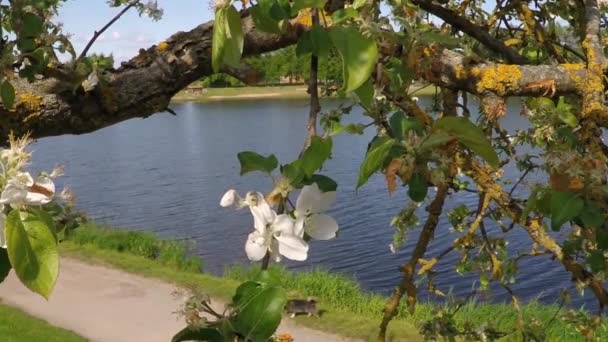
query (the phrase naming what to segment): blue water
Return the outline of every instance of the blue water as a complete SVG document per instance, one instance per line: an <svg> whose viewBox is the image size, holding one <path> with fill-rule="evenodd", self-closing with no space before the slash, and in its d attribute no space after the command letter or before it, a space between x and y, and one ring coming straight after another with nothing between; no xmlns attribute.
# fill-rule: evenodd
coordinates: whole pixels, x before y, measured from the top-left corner
<svg viewBox="0 0 608 342"><path fill-rule="evenodd" d="M306 101L283 101L270 100L200 104L194 103L172 104L177 116L161 113L146 119L133 119L86 135L43 138L33 145L35 167L49 169L57 162L65 166L66 174L59 183L75 191L80 209L84 209L98 222L134 229L149 230L169 239L190 239L196 242L195 252L203 258L206 271L220 274L225 266L236 263L248 263L243 247L247 235L252 231L252 220L248 211L221 208L218 203L223 193L231 187L243 193L252 190L269 191L271 182L260 174L252 174L240 177L236 153L245 150L253 150L263 154L275 153L281 162L289 162L299 154L305 134L307 107ZM413 230L407 243L396 255L388 251L394 231L388 224L408 200L403 187L389 197L384 179L379 175L373 176L367 184L356 192L355 187L358 170L368 143L375 133L370 127L363 136L339 135L334 140L333 158L326 163L324 173L339 182L338 198L330 213L339 221L341 230L338 239L312 242L308 260L304 263L286 262L290 268L297 270L318 266L356 278L364 288L375 292L388 293L401 279L398 267L407 260L419 233L418 229ZM525 300L540 296L541 301L551 302L563 288L572 288L569 276L558 263L545 258L528 258L519 263L522 271L512 289ZM475 277L458 275L452 268L458 253L450 253L435 267L437 288L463 297L469 294ZM450 226L444 214L426 258L442 252L458 235L450 232ZM509 105L510 113L502 119L502 125L511 132L527 125L526 119L519 115L519 104L514 100ZM448 209L464 203L473 211L478 203L474 193L460 192L449 197ZM527 251L531 245L524 231L517 227L511 234L509 249ZM480 295L481 300L505 301L510 297L498 287L489 295ZM582 298L575 296L574 305L596 306L589 294ZM370 122L356 110L345 119L352 122ZM520 175L513 166L508 166L505 171L508 178L515 180ZM496 227L489 225L489 233L498 236L502 234ZM544 175L534 174L527 180L542 179ZM422 99L423 105L430 105L429 99ZM526 193L525 181L520 191ZM334 101L325 106L337 106Z"/></svg>

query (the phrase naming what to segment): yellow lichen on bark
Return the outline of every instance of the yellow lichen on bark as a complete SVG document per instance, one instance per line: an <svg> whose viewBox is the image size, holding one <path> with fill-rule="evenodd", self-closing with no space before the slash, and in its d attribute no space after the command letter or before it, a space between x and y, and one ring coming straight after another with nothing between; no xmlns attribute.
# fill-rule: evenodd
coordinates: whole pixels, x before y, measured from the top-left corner
<svg viewBox="0 0 608 342"><path fill-rule="evenodd" d="M514 65L510 65L498 64L498 65L481 70L480 71L480 79L477 85L477 91L481 93L489 91L499 95L505 95L508 90L518 88L518 82L521 78L522 74L518 66Z"/></svg>
<svg viewBox="0 0 608 342"><path fill-rule="evenodd" d="M299 11L298 16L294 19L297 24L307 27L312 27L312 19L311 8L306 8L308 9L303 9ZM331 15L323 9L319 11L320 16L320 20L321 24L328 26L328 27L332 25Z"/></svg>
<svg viewBox="0 0 608 342"><path fill-rule="evenodd" d="M156 46L156 51L160 52L164 52L168 50L169 50L170 46L167 42L163 41Z"/></svg>
<svg viewBox="0 0 608 342"><path fill-rule="evenodd" d="M41 109L42 97L34 94L28 93L23 94L19 94L17 98L16 107L20 107L24 109L28 112L37 112Z"/></svg>
<svg viewBox="0 0 608 342"><path fill-rule="evenodd" d="M583 84L579 90L579 92L583 97L582 117L586 117L594 115L601 115L605 110L602 102L604 90L603 77L603 68L596 58L596 53L591 43L588 39L582 41L582 46L587 56L587 74Z"/></svg>

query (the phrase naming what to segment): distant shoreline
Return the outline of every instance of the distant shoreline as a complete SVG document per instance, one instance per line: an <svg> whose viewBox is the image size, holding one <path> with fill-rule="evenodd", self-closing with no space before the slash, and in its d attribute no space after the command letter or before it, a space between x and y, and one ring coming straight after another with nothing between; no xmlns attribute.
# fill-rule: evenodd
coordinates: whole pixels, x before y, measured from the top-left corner
<svg viewBox="0 0 608 342"><path fill-rule="evenodd" d="M207 92L203 94L193 94L182 91L175 95L172 99L173 102L217 102L227 100L249 101L263 99L306 99L308 96L306 85L290 85L288 86L271 86L249 87L210 88L206 88ZM435 88L431 86L425 87L416 87L411 91L416 91L416 96L429 96L435 94Z"/></svg>

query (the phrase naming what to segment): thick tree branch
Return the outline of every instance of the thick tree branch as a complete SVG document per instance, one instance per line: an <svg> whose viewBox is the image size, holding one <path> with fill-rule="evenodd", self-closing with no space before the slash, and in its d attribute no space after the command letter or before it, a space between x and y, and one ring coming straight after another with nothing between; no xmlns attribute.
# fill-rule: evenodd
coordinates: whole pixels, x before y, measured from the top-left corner
<svg viewBox="0 0 608 342"><path fill-rule="evenodd" d="M213 21L199 25L191 31L177 33L158 46L153 46L145 50L141 49L138 55L121 66L118 70L111 70L99 75L100 81L97 87L88 92L78 91L74 93L73 86L51 78L30 83L18 77L11 80L16 90L16 99L14 108L10 110L0 107L0 140L6 141L11 131L18 135L30 132L34 138L66 134L78 134L87 133L126 120L138 117L143 118L166 109L172 97L179 91L194 81L211 74L211 48ZM282 48L294 44L300 34L305 28L296 23L291 24L283 35L267 34L256 31L250 16L242 20L245 37L243 57L257 55ZM233 69L234 73L242 72L242 69Z"/></svg>
<svg viewBox="0 0 608 342"><path fill-rule="evenodd" d="M604 107L604 93L603 72L606 60L603 51L600 38L600 14L597 0L584 0L584 11L585 37L582 44L583 50L587 58L587 64L588 74L586 80L585 88L582 93L583 107L582 117L588 116L601 117L605 120L606 116L606 111Z"/></svg>
<svg viewBox="0 0 608 342"><path fill-rule="evenodd" d="M529 60L525 57L519 54L513 49L507 46L500 40L493 37L483 28L476 25L457 13L447 8L429 1L421 0L412 0L411 2L426 11L442 19L456 29L461 31L472 37L491 50L503 56L508 62L516 64L529 64Z"/></svg>

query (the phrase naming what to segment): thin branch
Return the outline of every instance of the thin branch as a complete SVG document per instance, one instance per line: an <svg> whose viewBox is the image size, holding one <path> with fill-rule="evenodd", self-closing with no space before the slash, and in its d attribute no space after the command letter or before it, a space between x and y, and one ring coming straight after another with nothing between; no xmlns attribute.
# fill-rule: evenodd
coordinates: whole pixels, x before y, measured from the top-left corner
<svg viewBox="0 0 608 342"><path fill-rule="evenodd" d="M308 88L308 92L310 95L310 106L309 117L307 127L307 135L303 149L303 152L310 144L313 137L317 135L317 116L320 111L320 107L318 89L318 57L313 53L311 56L311 61L310 78ZM311 11L312 26L319 25L319 13L318 9L314 8Z"/></svg>
<svg viewBox="0 0 608 342"><path fill-rule="evenodd" d="M377 341L385 341L388 325L395 316L402 297L407 293L407 298L408 310L413 313L416 302L416 288L413 282L415 268L420 259L424 257L427 247L434 235L435 230L439 222L439 217L443 209L444 202L447 196L448 190L448 185L439 185L435 199L431 203L428 210L429 214L413 252L408 262L401 267L403 274L402 279L398 287L394 291L391 297L387 302L384 309L384 315L380 325L380 329Z"/></svg>
<svg viewBox="0 0 608 342"><path fill-rule="evenodd" d="M93 36L77 59L77 62L82 60L87 54L89 50L100 35L102 34L112 25L123 15L130 9L136 5L140 0L135 0L131 2L124 8L111 20L103 27L99 31L95 31Z"/></svg>
<svg viewBox="0 0 608 342"><path fill-rule="evenodd" d="M536 168L534 167L532 168L528 168L516 182L509 192L508 195L511 196L517 187L524 179L529 173L531 171Z"/></svg>
<svg viewBox="0 0 608 342"><path fill-rule="evenodd" d="M491 50L505 57L506 60L515 64L528 64L530 63L529 59L521 55L515 50L507 46L502 41L491 36L487 31L451 10L447 8L429 1L417 0L412 0L411 2L426 11L440 18L451 25L455 28L469 35Z"/></svg>

